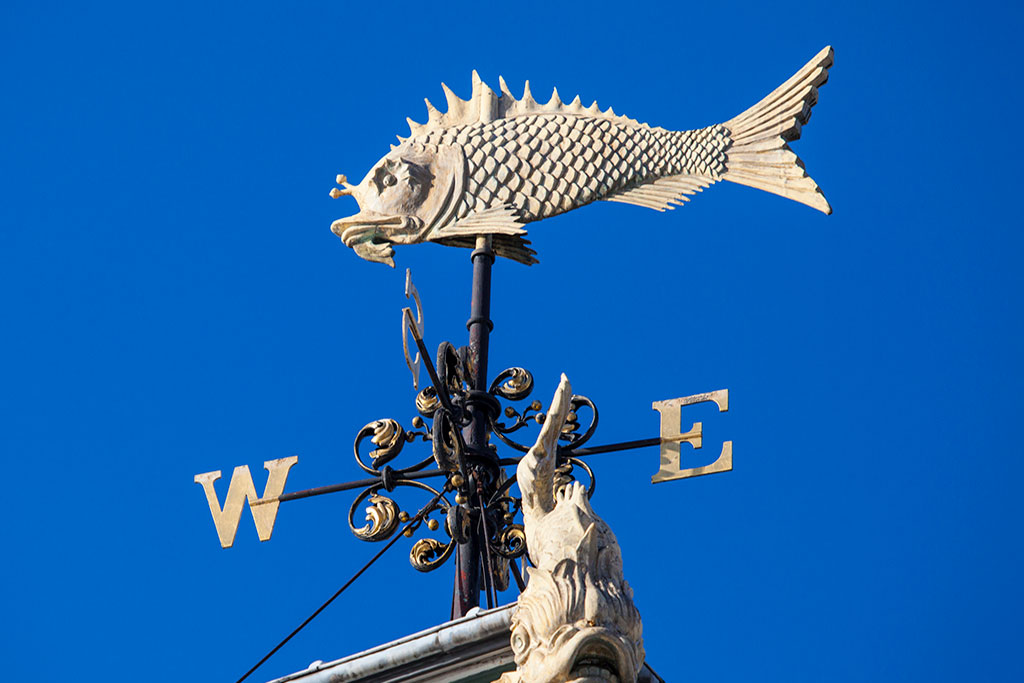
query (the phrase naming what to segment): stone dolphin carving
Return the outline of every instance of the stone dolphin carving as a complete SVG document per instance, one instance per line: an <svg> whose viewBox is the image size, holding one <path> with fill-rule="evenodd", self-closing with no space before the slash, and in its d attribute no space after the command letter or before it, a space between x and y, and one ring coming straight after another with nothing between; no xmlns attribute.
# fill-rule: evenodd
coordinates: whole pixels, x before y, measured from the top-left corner
<svg viewBox="0 0 1024 683"><path fill-rule="evenodd" d="M623 577L621 553L613 532L591 507L585 487L575 481L563 485L556 475L557 441L571 406L572 388L563 374L537 442L518 465L517 476L521 492L528 551L535 568L528 568L528 585L520 596L512 619L511 644L518 670L503 675L498 683L635 683L644 661L641 618L633 602L631 589Z"/></svg>
<svg viewBox="0 0 1024 683"><path fill-rule="evenodd" d="M354 186L341 174L331 196L352 195L361 211L333 223L330 229L362 258L394 266L393 245L432 242L473 248L476 236L489 234L496 254L528 265L537 262L523 226L601 200L629 203L663 211L689 200L689 196L720 180L756 187L831 214L831 207L787 142L798 139L833 62L833 50L827 46L798 72L754 106L727 122L698 129L678 132L650 126L599 108L596 102L584 109L578 98L565 105L555 91L546 105L534 101L527 82L523 96L517 100L500 78L500 97L473 72L472 97L464 101L442 84L449 109L443 114L427 100L428 120L424 125L409 120L410 132Z"/></svg>

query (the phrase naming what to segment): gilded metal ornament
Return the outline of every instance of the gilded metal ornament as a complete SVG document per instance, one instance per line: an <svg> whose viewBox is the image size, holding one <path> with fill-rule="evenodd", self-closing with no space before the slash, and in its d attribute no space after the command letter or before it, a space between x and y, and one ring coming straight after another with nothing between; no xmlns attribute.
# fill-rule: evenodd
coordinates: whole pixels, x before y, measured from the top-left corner
<svg viewBox="0 0 1024 683"><path fill-rule="evenodd" d="M512 401L519 401L529 395L533 388L534 380L532 374L524 368L514 367L505 370L498 374L490 385L490 390L493 394Z"/></svg>
<svg viewBox="0 0 1024 683"><path fill-rule="evenodd" d="M440 404L436 391L433 386L427 386L418 393L415 400L415 405L417 410L423 417L432 418Z"/></svg>
<svg viewBox="0 0 1024 683"><path fill-rule="evenodd" d="M446 544L430 537L417 540L410 551L410 564L419 572L430 572L444 564L451 555L456 545L454 541Z"/></svg>
<svg viewBox="0 0 1024 683"><path fill-rule="evenodd" d="M368 454L372 459L372 465L374 469L378 469L398 456L406 441L405 432L396 420L390 419L376 421L373 425L373 435L370 441L378 447Z"/></svg>
<svg viewBox="0 0 1024 683"><path fill-rule="evenodd" d="M593 401L584 396L574 395L571 400L570 418L565 423L560 434L560 441L564 442L567 449L579 448L592 437L598 425L599 418L597 408ZM545 418L542 402L535 400L521 410L511 405L506 406L502 414L512 422L507 423L499 419L497 415L492 415L490 427L495 435L505 444L523 453L527 452L530 446L512 439L509 435L533 424L542 425ZM513 367L500 372L490 384L489 393L498 398L503 398L515 402L522 401L528 398L534 386L533 374L521 367ZM591 416L585 427L580 431L582 427L578 412L582 408L586 408Z"/></svg>
<svg viewBox="0 0 1024 683"><path fill-rule="evenodd" d="M399 523L399 510L397 504L392 499L367 491L354 501L350 509L349 520L350 529L355 536L364 541L375 542L386 540L397 530ZM357 528L352 523L352 515L369 492L369 504L366 508L365 515L367 525Z"/></svg>

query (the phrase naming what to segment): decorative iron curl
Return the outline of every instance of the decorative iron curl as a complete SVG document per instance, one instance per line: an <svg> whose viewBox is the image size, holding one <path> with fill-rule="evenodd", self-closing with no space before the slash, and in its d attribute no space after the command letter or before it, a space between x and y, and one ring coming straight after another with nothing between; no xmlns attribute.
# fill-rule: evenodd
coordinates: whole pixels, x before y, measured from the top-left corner
<svg viewBox="0 0 1024 683"><path fill-rule="evenodd" d="M369 542L377 542L385 540L391 536L398 528L400 511L396 502L388 497L377 494L375 488L371 487L360 494L354 501L349 510L348 521L351 532L361 540ZM365 510L366 525L357 528L354 524L354 516L359 506L368 496L370 505Z"/></svg>
<svg viewBox="0 0 1024 683"><path fill-rule="evenodd" d="M390 538L398 528L399 523L408 521L408 513L402 511L394 500L378 493L385 484L375 484L362 491L351 504L348 514L348 523L350 530L358 539L369 542L378 542ZM406 532L410 536L423 522L429 513L439 509L446 515L451 505L442 493L421 481L399 481L389 481L392 489L403 486L422 489L440 497L438 503L424 515L424 519ZM370 503L365 510L365 517L367 524L361 527L355 527L355 517L358 509L368 498ZM440 525L435 521L428 521L428 527L434 530Z"/></svg>
<svg viewBox="0 0 1024 683"><path fill-rule="evenodd" d="M489 393L513 401L518 401L527 397L533 389L534 381L532 374L524 368L518 367L511 367L498 374L492 382L489 389Z"/></svg>
<svg viewBox="0 0 1024 683"><path fill-rule="evenodd" d="M514 421L508 425L495 416L491 416L490 423L492 431L502 442L516 450L526 453L530 447L517 442L507 436L525 427L532 421L543 422L542 402L535 400L521 414L515 407L507 406L504 410L504 416ZM533 375L523 367L511 367L499 373L490 384L489 391L491 395L513 401L520 401L528 397L534 386Z"/></svg>
<svg viewBox="0 0 1024 683"><path fill-rule="evenodd" d="M367 423L358 433L353 445L354 457L359 467L372 476L381 477L383 484L386 475L385 470L391 469L385 465L399 455L405 444L419 437L425 441L429 440L429 432L407 431L395 420L388 418ZM368 454L372 459L370 464L365 463L359 449L367 437L377 447ZM433 458L429 457L413 465L393 472L409 473L421 470L433 462ZM422 426L422 419L418 422L414 417L414 426Z"/></svg>
<svg viewBox="0 0 1024 683"><path fill-rule="evenodd" d="M404 430L395 419L387 418L373 421L364 426L357 435L354 446L354 451L357 462L364 471L375 475L378 468L394 459L401 451L406 441ZM368 453L372 460L372 466L367 466L360 457L359 448L362 441L369 436L371 441L377 448Z"/></svg>
<svg viewBox="0 0 1024 683"><path fill-rule="evenodd" d="M441 387L452 397L459 396L465 392L464 386L466 375L463 360L450 342L445 341L439 345L437 353L437 372Z"/></svg>
<svg viewBox="0 0 1024 683"><path fill-rule="evenodd" d="M570 400L571 408L559 437L560 441L567 443L565 449L574 449L586 443L593 435L597 429L599 417L597 407L591 399L581 395L573 395ZM521 411L512 406L506 406L503 412L504 417L513 420L507 424L496 417L491 418L490 425L493 432L503 443L520 452L528 452L530 445L517 442L509 436L532 423L541 424L547 419L541 401L535 400ZM489 391L492 395L514 401L522 400L528 397L534 386L532 374L524 368L514 367L500 372L491 383ZM591 413L590 421L581 432L581 423L579 419L579 410L584 407L589 409Z"/></svg>
<svg viewBox="0 0 1024 683"><path fill-rule="evenodd" d="M574 449L586 443L593 435L597 429L599 418L598 410L593 401L585 396L574 394L570 400L570 411L567 416L566 421L559 436L560 440L568 442L567 449ZM580 424L578 413L579 409L585 407L589 408L592 414L589 424L582 434L579 432Z"/></svg>
<svg viewBox="0 0 1024 683"><path fill-rule="evenodd" d="M435 570L445 563L452 554L456 544L454 539L447 544L430 537L418 540L412 547L410 551L410 562L415 570L426 573Z"/></svg>
<svg viewBox="0 0 1024 683"><path fill-rule="evenodd" d="M460 469L465 451L465 444L457 423L447 410L439 408L435 414L432 429L432 457L440 469L446 472L453 472Z"/></svg>
<svg viewBox="0 0 1024 683"><path fill-rule="evenodd" d="M431 385L426 387L418 393L415 400L415 404L418 412L424 417L429 418L433 417L440 404L435 388Z"/></svg>
<svg viewBox="0 0 1024 683"><path fill-rule="evenodd" d="M509 560L516 559L523 556L527 550L525 530L522 524L513 524L506 527L497 534L496 543L491 543L491 549L496 553L502 557Z"/></svg>
<svg viewBox="0 0 1024 683"><path fill-rule="evenodd" d="M587 487L587 495L588 499L592 498L596 490L596 478L592 470L585 462L578 458L572 457L567 457L556 469L556 476L555 483L556 487L564 485L576 480L576 476L573 473L573 468L578 467L585 471L589 479L589 484Z"/></svg>

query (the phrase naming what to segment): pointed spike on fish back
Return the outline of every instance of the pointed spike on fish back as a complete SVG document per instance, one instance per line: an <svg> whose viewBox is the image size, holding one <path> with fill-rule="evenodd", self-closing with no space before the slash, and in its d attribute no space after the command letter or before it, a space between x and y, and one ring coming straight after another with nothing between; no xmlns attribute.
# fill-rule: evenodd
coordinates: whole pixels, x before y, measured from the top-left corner
<svg viewBox="0 0 1024 683"><path fill-rule="evenodd" d="M614 111L613 107L609 107L606 111L606 115L610 117L614 117L617 116Z"/></svg>
<svg viewBox="0 0 1024 683"><path fill-rule="evenodd" d="M447 103L447 113L460 110L464 101L456 95L454 93L446 84L442 82L441 86L444 92Z"/></svg>
<svg viewBox="0 0 1024 683"><path fill-rule="evenodd" d="M579 94L574 99L568 106L568 110L575 112L579 112L583 111Z"/></svg>
<svg viewBox="0 0 1024 683"><path fill-rule="evenodd" d="M469 122L468 118L471 110L471 102L463 100L452 91L446 84L442 83L442 88L445 94L447 102L447 110L443 118L443 125L447 126L456 125Z"/></svg>
<svg viewBox="0 0 1024 683"><path fill-rule="evenodd" d="M600 114L600 109L597 100L594 100L592 104L585 110L587 113L594 114Z"/></svg>
<svg viewBox="0 0 1024 683"><path fill-rule="evenodd" d="M413 120L409 117L407 117L406 120L410 128L410 136L413 137L419 134L425 126L424 124L421 124Z"/></svg>
<svg viewBox="0 0 1024 683"><path fill-rule="evenodd" d="M524 86L524 90L522 98L520 100L523 104L525 108L529 109L532 105L536 104L531 92L529 80L526 80Z"/></svg>
<svg viewBox="0 0 1024 683"><path fill-rule="evenodd" d="M441 117L441 112L430 102L428 98L424 99L427 108L428 114L428 120L427 127L431 124L439 121Z"/></svg>
<svg viewBox="0 0 1024 683"><path fill-rule="evenodd" d="M561 107L562 103L560 98L556 86L553 90L551 97L548 103L549 108L553 105L556 107Z"/></svg>
<svg viewBox="0 0 1024 683"><path fill-rule="evenodd" d="M476 116L479 121L484 122L489 122L500 116L499 99L491 88L484 82L480 78L477 71L473 70L472 74L473 78L473 93L472 98L473 104L467 113L473 113L472 107L476 107Z"/></svg>
<svg viewBox="0 0 1024 683"><path fill-rule="evenodd" d="M505 80L502 76L499 76L499 87L502 93L503 97L508 97L510 101L514 101L515 99L514 95L511 93Z"/></svg>

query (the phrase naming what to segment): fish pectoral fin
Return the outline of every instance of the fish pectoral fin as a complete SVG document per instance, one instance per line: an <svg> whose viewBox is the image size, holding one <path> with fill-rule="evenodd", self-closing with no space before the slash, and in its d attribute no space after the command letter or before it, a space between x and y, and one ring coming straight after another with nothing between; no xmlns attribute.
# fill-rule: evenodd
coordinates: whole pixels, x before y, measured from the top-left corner
<svg viewBox="0 0 1024 683"><path fill-rule="evenodd" d="M681 206L689 200L688 196L700 191L717 180L709 177L686 174L680 174L665 177L649 182L619 190L602 198L601 200L632 204L661 211L674 209L676 205Z"/></svg>
<svg viewBox="0 0 1024 683"><path fill-rule="evenodd" d="M536 251L529 246L531 243L520 235L503 235L499 234L492 237L492 244L494 252L497 256L510 259L528 266L539 262ZM442 238L435 241L448 246L472 249L476 247L476 235L466 235L455 237Z"/></svg>
<svg viewBox="0 0 1024 683"><path fill-rule="evenodd" d="M499 235L494 237L493 247L495 252L498 256L510 259L528 266L539 262L536 256L536 251L529 247L530 241L520 236L511 236Z"/></svg>
<svg viewBox="0 0 1024 683"><path fill-rule="evenodd" d="M503 205L472 213L458 220L452 224L436 230L430 239L435 240L476 235L525 235L526 231L517 209L509 205Z"/></svg>

